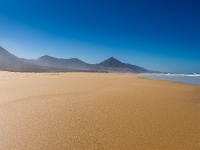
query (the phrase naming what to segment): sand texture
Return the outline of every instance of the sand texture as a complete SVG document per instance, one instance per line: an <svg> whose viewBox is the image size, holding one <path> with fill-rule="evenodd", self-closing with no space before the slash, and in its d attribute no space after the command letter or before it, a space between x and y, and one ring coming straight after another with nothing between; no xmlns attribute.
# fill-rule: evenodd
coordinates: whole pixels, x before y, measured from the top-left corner
<svg viewBox="0 0 200 150"><path fill-rule="evenodd" d="M154 150L182 150L189 149L191 150L200 149L200 87L164 81L156 81L143 79L136 75L121 74L87 73L20 73L0 72L0 150L62 150L66 149L73 150L141 150L151 149Z"/></svg>

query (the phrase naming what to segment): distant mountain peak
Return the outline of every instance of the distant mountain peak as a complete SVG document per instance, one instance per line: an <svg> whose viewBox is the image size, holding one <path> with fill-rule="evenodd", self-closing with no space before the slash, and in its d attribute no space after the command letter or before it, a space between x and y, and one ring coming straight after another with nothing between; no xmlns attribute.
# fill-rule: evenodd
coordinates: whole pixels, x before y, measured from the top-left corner
<svg viewBox="0 0 200 150"><path fill-rule="evenodd" d="M120 65L120 67L125 63L123 63L115 58L113 57L111 57L102 62L98 64L98 65L106 67L119 67Z"/></svg>
<svg viewBox="0 0 200 150"><path fill-rule="evenodd" d="M41 57L51 57L53 56L45 55L43 56Z"/></svg>
<svg viewBox="0 0 200 150"><path fill-rule="evenodd" d="M110 59L116 59L113 57L109 57L111 58L107 58Z"/></svg>
<svg viewBox="0 0 200 150"><path fill-rule="evenodd" d="M117 59L113 57L111 57L109 58L105 61L110 61L123 63Z"/></svg>
<svg viewBox="0 0 200 150"><path fill-rule="evenodd" d="M55 58L53 57L48 55L44 55L38 58L39 59L44 59Z"/></svg>
<svg viewBox="0 0 200 150"><path fill-rule="evenodd" d="M118 61L120 60L115 59L117 58L111 57L106 60Z"/></svg>

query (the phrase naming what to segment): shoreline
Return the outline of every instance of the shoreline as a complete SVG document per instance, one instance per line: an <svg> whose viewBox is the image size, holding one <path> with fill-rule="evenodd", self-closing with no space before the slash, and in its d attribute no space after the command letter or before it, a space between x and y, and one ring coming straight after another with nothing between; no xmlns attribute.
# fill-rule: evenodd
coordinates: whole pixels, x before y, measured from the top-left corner
<svg viewBox="0 0 200 150"><path fill-rule="evenodd" d="M162 75L164 76L152 75L141 75L145 78L144 79L156 81L165 81L170 82L183 84L195 86L200 87L200 84L198 83L191 83L184 81L178 81L174 79L174 77L179 78L183 77L192 78L199 78L197 77L183 76L168 76Z"/></svg>
<svg viewBox="0 0 200 150"><path fill-rule="evenodd" d="M133 73L117 73L101 72L75 72L71 71L73 72L18 72L6 71L0 70L0 73L7 73L22 74L46 74L50 75L59 74L68 74L72 73L79 74L77 73L93 74L109 74L124 75L131 75L138 76L142 79L157 81L164 81L169 82L182 84L186 85L190 85L200 87L200 84L198 84L188 83L180 81L176 81L165 79L157 79L155 78L160 77L154 74L146 74L148 75ZM164 74L162 75L161 76L162 77L168 77L168 76ZM176 77L180 77L178 76L174 75ZM186 76L189 77L191 76ZM170 75L169 77L171 77ZM179 76L181 77L183 76Z"/></svg>

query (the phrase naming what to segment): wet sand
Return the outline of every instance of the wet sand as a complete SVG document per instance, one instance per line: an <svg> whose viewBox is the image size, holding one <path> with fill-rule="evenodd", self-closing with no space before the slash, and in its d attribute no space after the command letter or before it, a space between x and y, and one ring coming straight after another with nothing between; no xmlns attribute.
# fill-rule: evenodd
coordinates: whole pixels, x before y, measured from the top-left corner
<svg viewBox="0 0 200 150"><path fill-rule="evenodd" d="M0 149L5 150L30 150L34 149L47 150L63 149L76 150L103 150L101 149L110 150L156 149L169 150L200 149L200 87L164 81L157 81L142 79L139 75L117 74L91 73L20 73L0 72Z"/></svg>

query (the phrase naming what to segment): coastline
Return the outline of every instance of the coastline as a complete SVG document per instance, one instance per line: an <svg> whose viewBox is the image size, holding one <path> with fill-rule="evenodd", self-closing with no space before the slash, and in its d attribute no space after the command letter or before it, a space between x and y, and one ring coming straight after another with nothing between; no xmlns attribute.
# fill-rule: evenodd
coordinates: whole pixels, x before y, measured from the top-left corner
<svg viewBox="0 0 200 150"><path fill-rule="evenodd" d="M176 83L185 84L189 85L200 86L200 78L199 76L181 75L175 75L159 74L150 74L146 75L141 75L144 76L145 79L153 80L166 81Z"/></svg>
<svg viewBox="0 0 200 150"><path fill-rule="evenodd" d="M0 127L0 149L76 149L200 149L200 119L200 86L191 86L186 84L154 80L143 79L142 75L124 74L91 73L21 73L0 72L0 118L1 122Z"/></svg>

